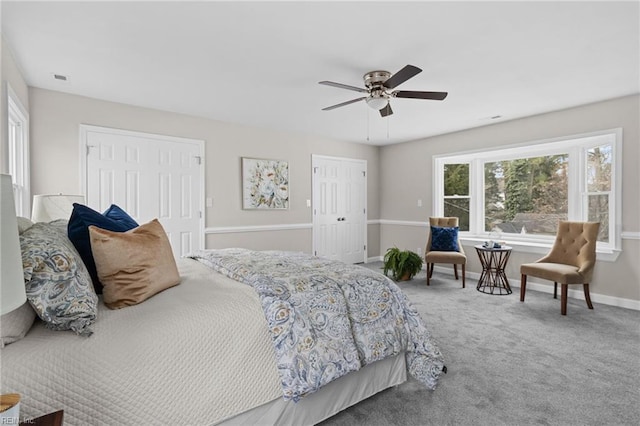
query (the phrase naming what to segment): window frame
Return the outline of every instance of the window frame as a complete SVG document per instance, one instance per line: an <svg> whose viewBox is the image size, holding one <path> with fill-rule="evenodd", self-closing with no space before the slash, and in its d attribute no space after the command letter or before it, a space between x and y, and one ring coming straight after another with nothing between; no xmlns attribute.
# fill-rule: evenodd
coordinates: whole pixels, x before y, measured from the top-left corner
<svg viewBox="0 0 640 426"><path fill-rule="evenodd" d="M18 216L31 217L30 161L29 142L29 114L12 88L10 84L6 81L7 105L7 127L8 171L12 178L12 182L15 201L16 213ZM17 127L19 129L18 133L14 133Z"/></svg>
<svg viewBox="0 0 640 426"><path fill-rule="evenodd" d="M484 164L489 162L546 156L558 154L569 154L568 182L569 186L568 211L568 220L586 221L588 217L587 156L588 149L610 144L612 149L611 180L611 189L609 193L609 235L608 242L598 241L596 251L616 259L621 250L621 224L622 128L616 128L599 131L496 147L478 150L436 155L432 157L433 169L433 215L438 216L444 215L444 164L469 163L469 183L470 209L469 231L460 231L461 240L476 243L487 239L489 232L484 230L485 211L484 206ZM553 244L555 236L509 233L502 236L517 251L544 253Z"/></svg>

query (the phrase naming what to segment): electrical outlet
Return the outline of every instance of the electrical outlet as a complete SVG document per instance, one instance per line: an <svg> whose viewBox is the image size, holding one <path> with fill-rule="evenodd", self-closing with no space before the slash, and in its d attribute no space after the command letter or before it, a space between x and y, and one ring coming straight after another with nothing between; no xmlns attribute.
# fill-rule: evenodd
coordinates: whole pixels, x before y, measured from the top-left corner
<svg viewBox="0 0 640 426"><path fill-rule="evenodd" d="M418 247L416 252L418 252L416 253L420 256L422 256L422 251L421 247Z"/></svg>
<svg viewBox="0 0 640 426"><path fill-rule="evenodd" d="M417 202L417 207L422 207L422 199L418 199Z"/></svg>

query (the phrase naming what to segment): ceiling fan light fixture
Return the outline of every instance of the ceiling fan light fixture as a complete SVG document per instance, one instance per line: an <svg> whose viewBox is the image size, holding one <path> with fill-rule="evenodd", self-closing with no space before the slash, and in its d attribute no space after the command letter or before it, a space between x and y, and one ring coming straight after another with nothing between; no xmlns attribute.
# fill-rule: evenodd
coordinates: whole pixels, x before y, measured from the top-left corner
<svg viewBox="0 0 640 426"><path fill-rule="evenodd" d="M388 103L388 99L385 97L376 97L370 96L366 98L366 100L367 104L373 109L378 110L378 111L386 107Z"/></svg>

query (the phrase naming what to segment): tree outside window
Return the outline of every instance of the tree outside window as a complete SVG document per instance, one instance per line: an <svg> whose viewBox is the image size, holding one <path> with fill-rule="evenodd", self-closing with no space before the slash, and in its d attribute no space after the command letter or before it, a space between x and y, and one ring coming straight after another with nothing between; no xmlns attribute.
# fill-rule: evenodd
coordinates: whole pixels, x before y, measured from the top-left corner
<svg viewBox="0 0 640 426"><path fill-rule="evenodd" d="M621 128L594 133L508 147L434 157L434 192L437 196L434 211L436 215L455 216L459 218L461 231L467 231L464 236L471 239L484 238L491 232L504 233L507 240L527 244L552 242L557 230L558 222L562 220L600 222L600 232L598 238L599 248L603 250L620 250L620 236L614 233L620 205L620 143L622 136Z"/></svg>
<svg viewBox="0 0 640 426"><path fill-rule="evenodd" d="M588 221L600 222L600 227L598 241L609 241L609 200L611 191L612 153L612 148L610 144L592 148L586 150L587 160L586 183L587 191Z"/></svg>
<svg viewBox="0 0 640 426"><path fill-rule="evenodd" d="M505 233L552 235L556 234L558 220L566 220L568 215L568 154L556 155L484 163L485 213L485 232L498 231Z"/></svg>
<svg viewBox="0 0 640 426"><path fill-rule="evenodd" d="M458 217L459 221L459 230L464 231L469 231L470 209L469 172L469 164L444 164L444 217Z"/></svg>

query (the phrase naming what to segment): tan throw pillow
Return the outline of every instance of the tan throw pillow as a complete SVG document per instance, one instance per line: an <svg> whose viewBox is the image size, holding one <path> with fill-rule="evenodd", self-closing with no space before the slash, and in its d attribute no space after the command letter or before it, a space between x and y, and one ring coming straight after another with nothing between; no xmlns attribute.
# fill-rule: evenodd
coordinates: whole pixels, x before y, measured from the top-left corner
<svg viewBox="0 0 640 426"><path fill-rule="evenodd" d="M164 229L156 218L150 222L125 232L114 232L102 229L92 225L89 229L91 248L95 261L99 280L104 285L103 294L103 299L106 306L112 309L116 309L137 304L168 288L179 284L180 278L170 244Z"/></svg>

